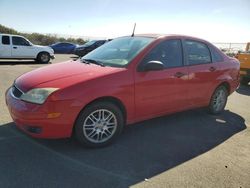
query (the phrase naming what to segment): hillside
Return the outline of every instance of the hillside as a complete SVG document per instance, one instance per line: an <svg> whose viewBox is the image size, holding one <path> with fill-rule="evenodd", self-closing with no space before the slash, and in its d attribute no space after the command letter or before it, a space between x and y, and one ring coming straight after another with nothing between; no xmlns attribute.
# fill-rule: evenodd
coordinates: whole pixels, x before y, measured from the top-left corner
<svg viewBox="0 0 250 188"><path fill-rule="evenodd" d="M78 39L72 38L57 37L56 35L48 35L37 33L25 33L16 31L15 29L9 28L0 24L0 33L13 34L21 35L25 37L30 40L33 44L42 45L49 45L58 42L69 42L79 44L84 44L86 41L81 38L76 38Z"/></svg>

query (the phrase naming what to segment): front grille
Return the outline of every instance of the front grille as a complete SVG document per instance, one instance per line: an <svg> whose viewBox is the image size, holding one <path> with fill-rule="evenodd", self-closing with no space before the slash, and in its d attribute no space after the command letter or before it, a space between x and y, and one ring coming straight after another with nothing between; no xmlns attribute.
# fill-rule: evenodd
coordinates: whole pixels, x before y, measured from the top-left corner
<svg viewBox="0 0 250 188"><path fill-rule="evenodd" d="M19 98L20 98L23 93L23 92L14 85L13 85L12 89L12 93L14 97Z"/></svg>

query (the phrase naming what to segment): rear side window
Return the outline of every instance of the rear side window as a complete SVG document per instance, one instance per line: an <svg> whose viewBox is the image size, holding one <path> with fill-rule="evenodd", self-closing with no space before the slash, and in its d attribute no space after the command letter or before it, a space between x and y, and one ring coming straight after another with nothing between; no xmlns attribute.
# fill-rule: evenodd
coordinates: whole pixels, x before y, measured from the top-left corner
<svg viewBox="0 0 250 188"><path fill-rule="evenodd" d="M224 60L222 56L214 47L210 46L210 50L212 58L212 62L222 62Z"/></svg>
<svg viewBox="0 0 250 188"><path fill-rule="evenodd" d="M178 39L170 39L172 40L167 40L162 42L158 45L152 50L150 51L148 55L144 58L143 63L146 63L150 61L159 61L163 63L166 68L177 67L179 67L183 65L182 48L181 41Z"/></svg>
<svg viewBox="0 0 250 188"><path fill-rule="evenodd" d="M8 36L2 36L2 44L7 45L11 44L10 43L10 37Z"/></svg>
<svg viewBox="0 0 250 188"><path fill-rule="evenodd" d="M64 45L64 43L60 43L56 45L59 47L63 47Z"/></svg>
<svg viewBox="0 0 250 188"><path fill-rule="evenodd" d="M195 41L188 40L184 41L184 42L187 53L188 64L191 65L204 64L211 63L211 59L210 52L206 44L205 44L201 42Z"/></svg>
<svg viewBox="0 0 250 188"><path fill-rule="evenodd" d="M12 37L12 41L13 45L25 46L29 46L30 45L28 41L21 37Z"/></svg>

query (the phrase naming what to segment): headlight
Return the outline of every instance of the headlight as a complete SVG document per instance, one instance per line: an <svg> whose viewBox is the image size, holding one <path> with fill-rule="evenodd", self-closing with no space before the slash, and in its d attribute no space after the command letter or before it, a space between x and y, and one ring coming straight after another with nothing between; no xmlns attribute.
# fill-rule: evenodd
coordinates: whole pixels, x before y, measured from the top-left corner
<svg viewBox="0 0 250 188"><path fill-rule="evenodd" d="M39 104L43 104L49 95L55 91L59 89L57 88L36 88L34 89L33 89L29 91L28 92L21 95L20 99L28 102Z"/></svg>

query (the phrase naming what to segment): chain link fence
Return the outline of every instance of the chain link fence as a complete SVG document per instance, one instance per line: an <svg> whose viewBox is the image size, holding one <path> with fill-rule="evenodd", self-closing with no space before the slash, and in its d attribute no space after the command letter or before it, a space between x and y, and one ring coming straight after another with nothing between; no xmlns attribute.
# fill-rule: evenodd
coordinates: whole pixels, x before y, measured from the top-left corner
<svg viewBox="0 0 250 188"><path fill-rule="evenodd" d="M248 43L213 43L213 44L225 53L230 56L234 56L240 51L245 51L246 45Z"/></svg>

